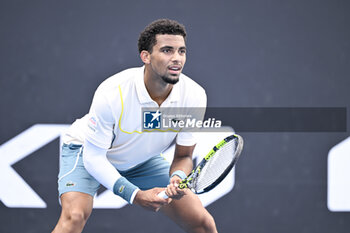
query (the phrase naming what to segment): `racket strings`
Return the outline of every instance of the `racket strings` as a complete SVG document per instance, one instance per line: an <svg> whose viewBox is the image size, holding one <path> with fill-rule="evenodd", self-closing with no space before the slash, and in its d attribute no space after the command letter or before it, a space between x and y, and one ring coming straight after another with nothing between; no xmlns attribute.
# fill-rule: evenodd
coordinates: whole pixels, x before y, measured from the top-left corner
<svg viewBox="0 0 350 233"><path fill-rule="evenodd" d="M196 177L196 181L194 182L195 186L193 188L197 191L199 191L207 187L217 180L230 165L234 159L235 155L235 151L237 147L237 140L231 140L217 151L212 158L210 158L206 165L203 168L200 174Z"/></svg>

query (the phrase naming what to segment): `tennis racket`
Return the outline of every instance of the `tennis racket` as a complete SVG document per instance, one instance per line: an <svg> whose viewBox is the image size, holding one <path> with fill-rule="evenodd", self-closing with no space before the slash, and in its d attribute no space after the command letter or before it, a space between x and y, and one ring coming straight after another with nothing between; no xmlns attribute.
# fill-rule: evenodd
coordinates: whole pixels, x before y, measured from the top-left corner
<svg viewBox="0 0 350 233"><path fill-rule="evenodd" d="M243 138L236 134L234 134L227 137L221 141L216 145L210 151L195 168L190 174L189 176L180 182L179 187L181 189L187 188L191 189L194 193L199 194L207 192L211 190L219 184L227 175L235 165L240 155L243 148ZM163 190L162 192L157 195L165 199L169 198Z"/></svg>

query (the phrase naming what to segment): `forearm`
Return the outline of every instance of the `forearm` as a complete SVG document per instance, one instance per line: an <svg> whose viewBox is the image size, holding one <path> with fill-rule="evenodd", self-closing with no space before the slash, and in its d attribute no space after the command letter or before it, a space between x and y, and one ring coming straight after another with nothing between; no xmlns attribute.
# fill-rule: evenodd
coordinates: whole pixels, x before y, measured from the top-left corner
<svg viewBox="0 0 350 233"><path fill-rule="evenodd" d="M132 203L134 198L136 194L139 189L131 183L121 176L114 166L109 162L106 156L107 150L97 147L88 141L85 141L84 146L83 159L86 170L100 183L108 189L112 191L123 198L128 202ZM121 190L120 187L124 187Z"/></svg>
<svg viewBox="0 0 350 233"><path fill-rule="evenodd" d="M114 183L118 180L121 176L114 166L110 163L106 157L107 150L97 147L88 141L85 141L84 145L83 156L84 165L87 171L101 184L109 190L113 190Z"/></svg>
<svg viewBox="0 0 350 233"><path fill-rule="evenodd" d="M170 168L170 182L165 192L167 196L176 199L181 199L184 194L185 194L185 190L184 189L180 189L179 186L180 182L188 176L193 168L192 154L195 147L195 145L191 146L182 146L178 144L176 144L175 152L174 157L172 164Z"/></svg>
<svg viewBox="0 0 350 233"><path fill-rule="evenodd" d="M193 168L193 164L192 157L190 156L183 156L181 157L174 157L173 161L170 168L170 175L174 173L174 172L179 170L184 172L187 175L191 172Z"/></svg>
<svg viewBox="0 0 350 233"><path fill-rule="evenodd" d="M177 171L183 171L186 175L186 176L192 171L193 167L192 154L195 147L196 146L186 146L176 145L176 147L173 161L170 168L170 175Z"/></svg>

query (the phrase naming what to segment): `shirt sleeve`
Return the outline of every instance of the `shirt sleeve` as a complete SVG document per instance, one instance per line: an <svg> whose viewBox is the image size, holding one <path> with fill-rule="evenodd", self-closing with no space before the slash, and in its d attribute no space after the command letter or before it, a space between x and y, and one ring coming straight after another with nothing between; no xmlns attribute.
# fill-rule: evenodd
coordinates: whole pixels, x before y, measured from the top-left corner
<svg viewBox="0 0 350 233"><path fill-rule="evenodd" d="M87 121L87 126L86 139L93 144L101 148L106 149L110 148L113 138L113 134L115 122L109 103L106 97L101 93L97 90L94 96Z"/></svg>
<svg viewBox="0 0 350 233"><path fill-rule="evenodd" d="M176 143L179 145L186 146L192 146L196 144L197 142L197 140L193 131L194 130L190 131L179 132L176 139ZM202 94L197 96L193 105L194 108L197 108L198 113L195 114L198 115L200 119L197 120L203 120L204 118L205 111L207 104L207 97L205 92L204 90Z"/></svg>
<svg viewBox="0 0 350 233"><path fill-rule="evenodd" d="M84 145L83 154L83 158L84 166L89 173L100 183L108 189L113 191L113 187L115 183L121 176L117 170L108 160L106 156L107 149L100 148L91 143L87 140L85 140Z"/></svg>

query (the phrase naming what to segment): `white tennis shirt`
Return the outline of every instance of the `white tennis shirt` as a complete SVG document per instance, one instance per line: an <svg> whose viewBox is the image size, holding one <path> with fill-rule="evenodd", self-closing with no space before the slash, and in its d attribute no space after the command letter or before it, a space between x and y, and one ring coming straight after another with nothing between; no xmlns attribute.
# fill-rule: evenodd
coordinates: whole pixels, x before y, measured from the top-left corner
<svg viewBox="0 0 350 233"><path fill-rule="evenodd" d="M188 132L142 132L142 107L159 108L158 104L151 98L146 88L144 81L144 67L138 67L125 70L112 76L101 83L95 93L89 113L82 118L75 121L69 129L63 139L64 143L83 144L85 139L97 146L104 149L108 149L107 154L108 160L119 170L126 170L131 168L138 164L143 162L167 149L176 137L176 144L187 146L195 145L196 140L192 133ZM170 94L160 107L206 107L207 100L205 91L202 87L185 75L181 73L178 83L174 85Z"/></svg>

